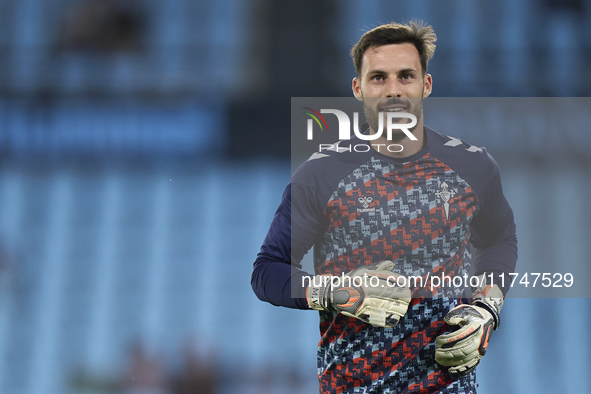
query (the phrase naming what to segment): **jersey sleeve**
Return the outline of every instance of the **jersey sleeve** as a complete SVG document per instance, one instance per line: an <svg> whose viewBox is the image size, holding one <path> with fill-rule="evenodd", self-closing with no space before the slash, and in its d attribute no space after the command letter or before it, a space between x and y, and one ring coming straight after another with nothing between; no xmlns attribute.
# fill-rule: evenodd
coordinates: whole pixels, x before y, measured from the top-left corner
<svg viewBox="0 0 591 394"><path fill-rule="evenodd" d="M484 273L493 275L494 283L498 285L505 295L509 288L510 278L505 277L504 282L502 278L515 270L517 258L517 240L513 212L503 192L499 170L497 163L489 155L493 168L493 175L481 197L481 205L480 210L471 223L471 243L476 250L474 254L474 274L478 276Z"/></svg>
<svg viewBox="0 0 591 394"><path fill-rule="evenodd" d="M306 288L303 284L303 277L311 275L301 269L301 261L303 257L324 231L326 227L324 212L318 191L313 188L292 182L286 188L269 230L255 262L251 280L252 287L258 298L274 305L300 309L309 309L305 294Z"/></svg>

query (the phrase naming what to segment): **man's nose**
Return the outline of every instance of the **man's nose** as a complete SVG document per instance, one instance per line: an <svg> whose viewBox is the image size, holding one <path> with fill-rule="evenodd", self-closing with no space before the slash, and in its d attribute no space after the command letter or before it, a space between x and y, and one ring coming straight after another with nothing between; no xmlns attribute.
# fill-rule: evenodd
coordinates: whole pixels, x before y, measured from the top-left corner
<svg viewBox="0 0 591 394"><path fill-rule="evenodd" d="M396 80L391 78L386 86L385 96L388 97L402 97L402 91L400 83Z"/></svg>

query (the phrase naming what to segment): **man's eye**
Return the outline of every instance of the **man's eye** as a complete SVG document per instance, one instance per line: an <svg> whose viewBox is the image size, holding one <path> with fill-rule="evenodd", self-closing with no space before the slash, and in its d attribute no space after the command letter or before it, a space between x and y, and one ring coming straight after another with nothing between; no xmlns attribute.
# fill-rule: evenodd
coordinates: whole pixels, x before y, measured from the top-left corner
<svg viewBox="0 0 591 394"><path fill-rule="evenodd" d="M371 80L380 81L381 81L385 78L381 75L374 75L372 78L371 76Z"/></svg>
<svg viewBox="0 0 591 394"><path fill-rule="evenodd" d="M402 77L402 79L411 79L413 77L412 74L403 74Z"/></svg>

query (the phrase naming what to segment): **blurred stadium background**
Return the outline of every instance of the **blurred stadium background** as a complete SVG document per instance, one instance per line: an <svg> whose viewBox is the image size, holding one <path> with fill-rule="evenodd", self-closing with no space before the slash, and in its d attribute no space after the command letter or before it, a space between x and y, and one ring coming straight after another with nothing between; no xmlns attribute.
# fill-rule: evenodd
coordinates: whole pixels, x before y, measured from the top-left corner
<svg viewBox="0 0 591 394"><path fill-rule="evenodd" d="M9 394L98 393L316 393L315 348L318 339L317 314L277 308L258 301L249 287L253 262L290 174L289 153L290 98L302 96L349 96L353 68L347 54L364 30L383 22L422 18L434 26L440 40L430 70L434 77L434 97L571 97L582 112L555 128L534 119L516 127L478 127L459 137L488 148L501 164L506 193L516 213L521 261L543 265L545 261L576 261L587 266L591 252L587 199L591 192L589 112L591 80L591 2L583 0L422 1L122 0L4 0L0 1L0 357L0 392ZM503 310L503 323L479 369L480 393L590 393L591 342L586 329L591 323L591 304L588 299L510 299ZM443 117L440 132L457 135ZM468 124L482 121L467 112Z"/></svg>

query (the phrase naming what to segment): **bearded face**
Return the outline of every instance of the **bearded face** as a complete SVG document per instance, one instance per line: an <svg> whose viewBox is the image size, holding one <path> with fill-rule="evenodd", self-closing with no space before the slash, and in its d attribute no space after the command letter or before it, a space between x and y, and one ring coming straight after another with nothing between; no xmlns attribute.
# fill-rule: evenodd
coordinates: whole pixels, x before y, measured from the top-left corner
<svg viewBox="0 0 591 394"><path fill-rule="evenodd" d="M414 115L417 120L417 126L408 129L416 135L422 132L418 128L422 123L423 98L430 94L432 85L432 77L423 71L419 54L417 49L412 43L399 43L367 48L363 56L361 71L358 77L353 79L353 91L358 100L363 101L364 111L372 133L376 133L380 128L380 124L386 129L388 114L405 113ZM393 129L392 138L394 142L402 140L406 135L399 129ZM392 123L410 123L412 119L390 115Z"/></svg>
<svg viewBox="0 0 591 394"><path fill-rule="evenodd" d="M383 134L385 135L388 113L408 113L414 115L418 123L422 116L423 108L422 97L411 98L407 97L377 98L378 97L364 97L363 102L363 106L366 119L370 127L372 133L379 132L381 123ZM394 129L392 135L393 142L398 141L406 136L400 129ZM392 117L392 123L398 123L402 124L411 122L410 118L402 117ZM414 133L417 126L408 129Z"/></svg>

